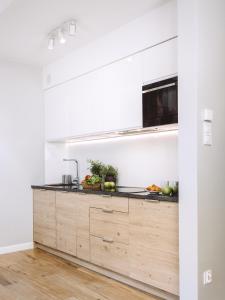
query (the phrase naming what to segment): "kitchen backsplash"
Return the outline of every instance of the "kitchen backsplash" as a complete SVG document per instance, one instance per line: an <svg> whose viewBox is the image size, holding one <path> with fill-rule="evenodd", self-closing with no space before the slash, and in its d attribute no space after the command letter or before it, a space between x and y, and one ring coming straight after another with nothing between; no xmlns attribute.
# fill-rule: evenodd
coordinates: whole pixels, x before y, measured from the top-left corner
<svg viewBox="0 0 225 300"><path fill-rule="evenodd" d="M89 173L87 161L89 159L100 160L107 164L111 164L119 169L119 184L131 186L146 186L152 183L159 184L165 180L178 180L178 150L177 152L178 137L176 132L166 132L162 133L140 136L126 137L122 139L105 140L75 144L56 144L50 143L46 144L46 152L45 179L46 183L50 183L61 182L61 174L72 174L74 177L74 165L71 163L66 163L61 160L65 157L76 158L79 162L81 180L85 175Z"/></svg>

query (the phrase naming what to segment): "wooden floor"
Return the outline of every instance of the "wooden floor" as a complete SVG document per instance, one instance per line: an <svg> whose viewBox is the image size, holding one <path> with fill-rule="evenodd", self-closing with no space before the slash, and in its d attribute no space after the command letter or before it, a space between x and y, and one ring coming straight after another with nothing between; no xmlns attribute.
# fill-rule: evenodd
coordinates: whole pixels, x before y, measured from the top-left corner
<svg viewBox="0 0 225 300"><path fill-rule="evenodd" d="M61 259L38 249L4 255L0 255L0 300L157 300L158 298L146 294L91 271L81 267L72 265Z"/></svg>

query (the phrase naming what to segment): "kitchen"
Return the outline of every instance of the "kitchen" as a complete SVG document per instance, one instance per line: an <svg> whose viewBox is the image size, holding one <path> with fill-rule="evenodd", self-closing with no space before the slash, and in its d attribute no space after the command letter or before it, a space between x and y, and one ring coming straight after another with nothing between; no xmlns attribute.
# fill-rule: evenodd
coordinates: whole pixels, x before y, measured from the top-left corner
<svg viewBox="0 0 225 300"><path fill-rule="evenodd" d="M180 299L184 300L211 299L215 292L220 291L216 300L223 299L223 292L218 279L223 270L211 252L207 252L206 229L213 233L215 245L219 243L220 228L209 227L215 215L222 222L222 202L218 200L218 206L212 207L209 197L213 195L210 186L205 184L209 180L215 184L216 179L204 170L204 161L217 163L208 164L215 174L219 174L217 160L223 143L216 117L223 111L218 109L220 102L211 103L203 92L206 85L201 84L209 72L203 72L207 65L216 75L216 70L206 64L200 64L201 60L207 61L202 47L191 48L196 43L202 45L209 37L201 27L202 39L197 40L191 21L193 16L185 13L188 8L201 23L207 17L203 13L202 20L187 2L151 0L133 1L132 6L126 1L70 1L62 2L14 0L6 2L0 17L0 24L4 41L0 54L2 58L0 76L2 83L1 99L2 141L1 154L2 205L0 249L0 299L13 299L18 295L19 299L135 299ZM27 47L19 46L19 40L27 42ZM11 174L15 174L14 184L10 186ZM15 36L15 23L21 28ZM43 23L36 17L43 13ZM49 11L48 5L54 6L55 10ZM204 55L195 57L201 50ZM8 28L8 36L3 29ZM197 66L201 72L195 73ZM218 252L217 259L222 257ZM208 225L206 215L210 221Z"/></svg>
<svg viewBox="0 0 225 300"><path fill-rule="evenodd" d="M157 40L154 45L138 52L86 72L82 68L79 74L72 74L65 81L53 82L58 70L57 62L53 73L50 66L45 72L47 80L45 99L46 158L45 171L47 185L32 185L34 192L34 239L36 246L78 263L114 278L119 274L121 282L129 282L131 286L136 286L162 297L177 299L179 287L178 229L177 162L178 112L177 89L177 39L175 29L171 26L165 41ZM136 260L142 244L146 260L145 265L150 270L147 276L144 265L140 269L136 265L144 262ZM145 245L141 238L136 248L138 230L145 227L150 240ZM158 214L158 221L153 224L148 220L154 207L153 220ZM171 230L171 238L161 244L168 232L167 225ZM142 215L145 221L142 223L136 219L136 214ZM74 214L83 217L73 224ZM171 4L164 8L166 15L172 8ZM154 232L158 228L157 238L151 238ZM144 19L135 21L143 27ZM63 181L74 185L63 186ZM154 270L155 263L161 271ZM144 20L150 20L149 16L145 15ZM166 255L169 263L162 259ZM125 53L131 54L129 47ZM147 213L142 212L142 204ZM133 237L133 227L137 232ZM134 24L128 24L126 30ZM100 47L97 40L95 47ZM50 214L53 218L46 220ZM161 260L157 258L161 252ZM165 277L161 272L168 273ZM135 199L143 200L138 203ZM136 229L136 222L140 223ZM66 71L75 72L71 69Z"/></svg>

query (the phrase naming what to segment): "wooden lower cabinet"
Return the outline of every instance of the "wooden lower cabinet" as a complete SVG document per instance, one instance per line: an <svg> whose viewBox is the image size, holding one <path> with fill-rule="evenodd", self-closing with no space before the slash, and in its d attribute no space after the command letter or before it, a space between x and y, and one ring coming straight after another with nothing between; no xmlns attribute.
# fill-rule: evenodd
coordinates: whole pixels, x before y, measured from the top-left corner
<svg viewBox="0 0 225 300"><path fill-rule="evenodd" d="M86 261L90 261L90 219L89 215L90 197L92 195L87 195L83 193L79 193L77 194L76 195L76 202L78 214L77 215L77 257L81 259Z"/></svg>
<svg viewBox="0 0 225 300"><path fill-rule="evenodd" d="M55 191L35 190L33 192L33 231L34 241L52 248L56 248L56 222L55 199Z"/></svg>
<svg viewBox="0 0 225 300"><path fill-rule="evenodd" d="M78 213L76 200L76 196L74 193L70 193L56 192L56 217L57 245L57 249L63 252L76 256L77 252L77 219Z"/></svg>
<svg viewBox="0 0 225 300"><path fill-rule="evenodd" d="M165 202L153 202L137 200L130 200L130 212L129 210L130 226L129 232L130 238L129 250L130 266L130 277L137 280L174 294L178 296L179 284L179 262L178 229L178 207L177 203Z"/></svg>
<svg viewBox="0 0 225 300"><path fill-rule="evenodd" d="M170 202L156 202L138 199L130 199L122 197L104 197L100 195L34 190L34 241L46 246L56 249L103 268L125 276L140 282L178 296L179 284L179 259L178 250L179 246L178 233L178 204Z"/></svg>

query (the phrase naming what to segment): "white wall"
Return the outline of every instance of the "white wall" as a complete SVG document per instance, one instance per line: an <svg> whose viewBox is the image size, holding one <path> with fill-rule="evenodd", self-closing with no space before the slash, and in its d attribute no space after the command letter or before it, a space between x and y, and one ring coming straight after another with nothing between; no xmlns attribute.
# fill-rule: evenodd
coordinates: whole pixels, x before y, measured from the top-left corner
<svg viewBox="0 0 225 300"><path fill-rule="evenodd" d="M224 132L225 126L225 86L224 82L225 78L225 0L206 1L197 0L198 26L198 125L198 188L198 238L199 236L198 256L199 300L210 300L212 299L221 300L225 299L225 238L224 230L225 226L225 200L224 191L225 169L225 136ZM213 109L214 113L213 130L213 146L209 147L202 144L202 129L201 112L205 107ZM202 272L208 269L213 269L213 284L204 287L202 283Z"/></svg>
<svg viewBox="0 0 225 300"><path fill-rule="evenodd" d="M225 6L224 0L207 1L201 0L179 0L178 4L179 22L179 43L178 50L179 54L180 102L180 128L181 126L179 145L180 205L180 236L181 270L181 300L225 300L225 263L224 259L225 249L225 237L224 233L225 223L225 208L224 189L225 167L224 151L225 147L225 136L224 132L225 124L224 114L225 110L225 87L224 83L225 73L225 20L224 16ZM204 108L209 108L214 110L213 133L213 146L204 146L202 142L202 126L201 113ZM209 269L213 270L213 283L203 286L203 272Z"/></svg>
<svg viewBox="0 0 225 300"><path fill-rule="evenodd" d="M30 186L35 183L43 182L44 178L44 118L43 114L44 109L43 104L41 88L41 75L40 71L29 67L13 63L0 62L0 167L1 196L0 199L0 249L6 246L25 243L32 242L32 192Z"/></svg>
<svg viewBox="0 0 225 300"><path fill-rule="evenodd" d="M180 296L181 300L197 300L198 288L198 281L197 270L198 266L197 243L198 236L197 229L198 225L197 176L197 89L197 78L196 65L197 61L196 26L196 17L193 12L195 8L195 0L186 1L180 0L178 2L178 65L179 87L178 91L179 105L179 139L178 143L179 155L179 223L180 269Z"/></svg>
<svg viewBox="0 0 225 300"><path fill-rule="evenodd" d="M62 162L62 157L77 158L80 165L80 174L81 178L90 173L88 169L87 159L96 159L102 161L107 164L111 164L118 168L119 172L119 184L123 185L144 187L153 183L160 184L165 180L178 180L177 161L177 133L168 132L170 133L162 133L143 136L129 137L112 139L108 141L89 142L77 144L67 144L63 146L62 144L47 144L46 173L46 183L61 182L61 175L68 172L74 176L74 166L69 163Z"/></svg>

